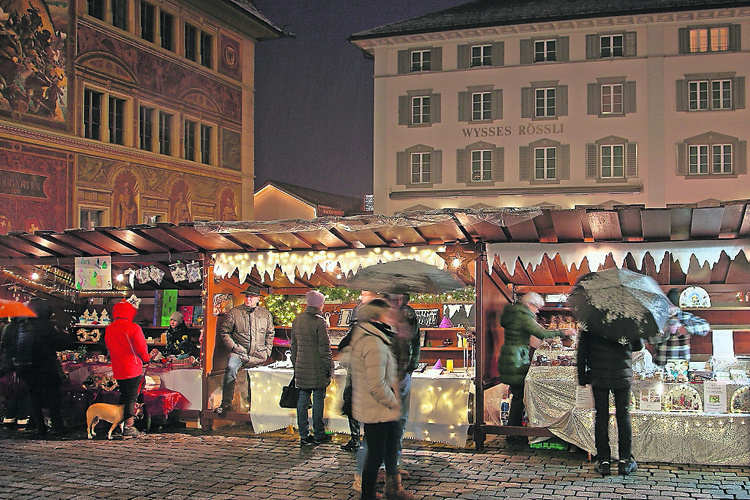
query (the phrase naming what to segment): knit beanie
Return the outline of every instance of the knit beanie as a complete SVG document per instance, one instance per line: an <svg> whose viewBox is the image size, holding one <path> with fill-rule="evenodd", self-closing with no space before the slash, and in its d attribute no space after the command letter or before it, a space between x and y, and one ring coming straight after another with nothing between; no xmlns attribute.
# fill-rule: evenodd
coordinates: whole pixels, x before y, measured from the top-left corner
<svg viewBox="0 0 750 500"><path fill-rule="evenodd" d="M325 301L325 298L323 294L315 290L311 290L306 293L306 302L308 306L320 308L322 307Z"/></svg>
<svg viewBox="0 0 750 500"><path fill-rule="evenodd" d="M176 311L171 314L170 319L170 320L174 320L179 324L183 323L184 319L182 313Z"/></svg>

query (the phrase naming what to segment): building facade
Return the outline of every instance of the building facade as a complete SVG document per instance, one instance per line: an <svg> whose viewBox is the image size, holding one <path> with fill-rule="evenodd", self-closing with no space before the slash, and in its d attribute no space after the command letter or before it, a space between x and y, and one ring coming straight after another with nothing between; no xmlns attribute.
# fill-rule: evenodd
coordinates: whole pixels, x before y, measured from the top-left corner
<svg viewBox="0 0 750 500"><path fill-rule="evenodd" d="M200 220L233 220L252 217L254 48L255 42L279 38L283 34L247 0L218 0L212 3L187 0L12 0L0 14L2 49L0 56L0 232L86 228Z"/></svg>
<svg viewBox="0 0 750 500"><path fill-rule="evenodd" d="M628 0L614 4L592 0L571 4L549 0L529 2L476 2L354 34L349 40L374 59L374 181L375 213L391 214L417 209L551 205L562 208L590 205L642 204L651 208L674 204L707 204L750 197L747 173L747 141L750 136L750 113L746 108L746 78L750 64L750 1Z"/></svg>

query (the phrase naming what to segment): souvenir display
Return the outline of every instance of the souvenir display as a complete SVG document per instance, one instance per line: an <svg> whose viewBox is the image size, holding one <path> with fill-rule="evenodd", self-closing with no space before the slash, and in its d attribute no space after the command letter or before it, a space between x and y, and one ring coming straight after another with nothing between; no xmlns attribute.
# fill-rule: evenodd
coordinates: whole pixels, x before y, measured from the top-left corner
<svg viewBox="0 0 750 500"><path fill-rule="evenodd" d="M710 297L706 290L697 286L691 286L684 289L681 293L679 299L679 308L707 308L711 307L711 302Z"/></svg>
<svg viewBox="0 0 750 500"><path fill-rule="evenodd" d="M140 284L144 284L148 282L151 278L149 268L141 268L135 271L136 275L136 278Z"/></svg>
<svg viewBox="0 0 750 500"><path fill-rule="evenodd" d="M187 273L185 264L178 262L169 266L173 281L178 282L183 281L187 279Z"/></svg>
<svg viewBox="0 0 750 500"><path fill-rule="evenodd" d="M155 266L150 266L149 269L149 274L151 279L158 284L161 284L163 277L165 273L162 270Z"/></svg>
<svg viewBox="0 0 750 500"><path fill-rule="evenodd" d="M676 386L669 390L663 401L665 411L676 412L698 412L702 411L702 400L696 389L684 384Z"/></svg>
<svg viewBox="0 0 750 500"><path fill-rule="evenodd" d="M186 265L186 271L188 282L191 283L197 282L201 280L201 265L197 262L193 262Z"/></svg>
<svg viewBox="0 0 750 500"><path fill-rule="evenodd" d="M746 386L740 388L736 390L732 396L730 403L730 411L733 413L743 413L747 414L750 413L750 386Z"/></svg>

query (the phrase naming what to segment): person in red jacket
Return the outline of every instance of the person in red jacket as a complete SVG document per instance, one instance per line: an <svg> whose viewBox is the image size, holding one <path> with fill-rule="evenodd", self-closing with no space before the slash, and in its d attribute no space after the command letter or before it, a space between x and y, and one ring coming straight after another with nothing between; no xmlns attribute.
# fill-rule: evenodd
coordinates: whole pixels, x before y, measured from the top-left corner
<svg viewBox="0 0 750 500"><path fill-rule="evenodd" d="M143 364L148 363L150 359L144 335L140 326L133 322L138 309L126 300L113 305L112 322L105 330L105 343L110 355L113 374L118 383L120 394L119 404L124 405L124 422L123 437L137 437L143 434L134 428L135 406L143 376Z"/></svg>

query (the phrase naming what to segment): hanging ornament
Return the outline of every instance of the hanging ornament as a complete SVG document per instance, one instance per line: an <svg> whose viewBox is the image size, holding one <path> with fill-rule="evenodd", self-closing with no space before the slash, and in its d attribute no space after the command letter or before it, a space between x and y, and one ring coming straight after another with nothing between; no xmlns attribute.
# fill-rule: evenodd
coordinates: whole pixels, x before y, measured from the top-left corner
<svg viewBox="0 0 750 500"><path fill-rule="evenodd" d="M201 280L201 265L197 262L192 262L186 266L187 278L190 283L193 283Z"/></svg>
<svg viewBox="0 0 750 500"><path fill-rule="evenodd" d="M149 269L147 268L141 268L137 270L136 271L136 279L137 277L139 283L141 284L145 284L146 283L151 279Z"/></svg>
<svg viewBox="0 0 750 500"><path fill-rule="evenodd" d="M169 266L173 281L178 282L183 281L187 279L187 275L186 266L180 262L175 263Z"/></svg>
<svg viewBox="0 0 750 500"><path fill-rule="evenodd" d="M158 284L161 284L163 277L165 274L162 270L155 266L150 266L149 269L150 278Z"/></svg>

